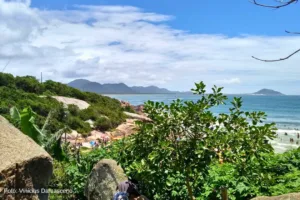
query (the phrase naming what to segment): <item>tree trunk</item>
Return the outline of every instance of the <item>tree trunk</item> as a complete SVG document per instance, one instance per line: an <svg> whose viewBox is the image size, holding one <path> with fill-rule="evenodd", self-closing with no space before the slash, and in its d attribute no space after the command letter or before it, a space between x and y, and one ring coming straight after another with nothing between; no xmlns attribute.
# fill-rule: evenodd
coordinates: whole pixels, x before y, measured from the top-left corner
<svg viewBox="0 0 300 200"><path fill-rule="evenodd" d="M221 190L221 194L222 200L228 200L228 192L226 187L222 187Z"/></svg>
<svg viewBox="0 0 300 200"><path fill-rule="evenodd" d="M188 176L186 176L186 186L188 190L189 199L191 200L195 200L195 197L193 196L193 192L190 184Z"/></svg>

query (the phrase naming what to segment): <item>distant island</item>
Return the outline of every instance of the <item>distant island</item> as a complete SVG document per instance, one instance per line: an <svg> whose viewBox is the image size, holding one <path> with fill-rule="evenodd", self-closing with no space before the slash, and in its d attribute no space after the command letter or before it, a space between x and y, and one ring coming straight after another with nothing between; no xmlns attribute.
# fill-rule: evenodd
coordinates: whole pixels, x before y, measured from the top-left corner
<svg viewBox="0 0 300 200"><path fill-rule="evenodd" d="M109 84L101 84L97 82L92 82L88 80L84 79L77 79L73 81L67 84L67 85L80 90L88 92L93 92L101 94L162 94L181 93L177 91L170 91L164 88L160 88L156 86L149 86L145 87L141 86L136 86L130 87L123 83Z"/></svg>
<svg viewBox="0 0 300 200"><path fill-rule="evenodd" d="M252 94L256 95L285 95L277 91L270 89L262 89L258 91Z"/></svg>

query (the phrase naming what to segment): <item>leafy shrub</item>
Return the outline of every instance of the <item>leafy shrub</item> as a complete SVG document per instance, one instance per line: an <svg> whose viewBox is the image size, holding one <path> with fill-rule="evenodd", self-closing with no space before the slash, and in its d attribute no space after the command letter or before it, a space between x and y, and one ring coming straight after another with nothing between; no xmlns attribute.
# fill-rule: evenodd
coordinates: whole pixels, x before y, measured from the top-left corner
<svg viewBox="0 0 300 200"><path fill-rule="evenodd" d="M42 95L48 97L54 96L55 94L48 90L47 90L45 91L44 91Z"/></svg>
<svg viewBox="0 0 300 200"><path fill-rule="evenodd" d="M0 102L0 115L4 115L2 114L6 115L4 114L9 114L9 112L10 108L2 102Z"/></svg>
<svg viewBox="0 0 300 200"><path fill-rule="evenodd" d="M83 153L78 157L70 153L67 160L54 162L54 177L51 181L50 188L57 189L71 188L74 193L62 196L51 194L50 199L84 199L83 192L86 180L92 168L102 158L112 158L117 160L125 169L130 178L137 179L142 190L147 196L153 199L188 199L192 196L198 199L218 199L220 195L220 187L227 187L230 199L246 199L260 195L277 195L299 191L300 185L300 149L294 150L281 154L274 154L270 145L266 143L266 138L273 138L273 124L258 125L265 119L265 114L261 112L241 112L241 99L235 97L229 114L221 114L217 116L213 116L209 108L222 103L224 98L220 88L213 88L213 94L205 95L204 83L196 84L194 92L200 95L198 102L189 102L175 101L169 106L159 103L148 102L145 109L153 123L139 123L139 133L102 149L94 150L89 153ZM50 133L54 133L66 125L79 132L86 133L90 132L90 124L83 122L89 119L95 120L97 128L104 130L115 127L124 121L125 117L119 101L93 93L80 91L63 84L52 81L47 81L41 85L34 77L19 77L15 78L11 75L0 73L0 113L12 121L9 115L9 110L13 105L22 110L30 106L36 114L36 125L41 127L44 123L49 112L53 113L53 118L48 121L47 129ZM91 105L88 109L80 110L72 106L64 108L62 104L49 96L53 95L69 96L87 101ZM211 124L224 124L223 128L217 126L211 129ZM38 94L44 94L46 98L41 98Z"/></svg>
<svg viewBox="0 0 300 200"><path fill-rule="evenodd" d="M80 111L78 106L71 104L69 105L68 106L68 110L72 116L78 116Z"/></svg>
<svg viewBox="0 0 300 200"><path fill-rule="evenodd" d="M2 86L11 87L15 87L15 81L14 76L10 74L0 73L0 87Z"/></svg>
<svg viewBox="0 0 300 200"><path fill-rule="evenodd" d="M222 186L228 187L229 199L249 199L250 197L261 196L275 196L295 192L299 192L300 188L300 170L299 166L300 154L300 148L295 150L291 150L282 154L277 154L269 153L261 155L265 162L259 164L256 159L249 163L249 173L239 173L239 164L235 163L225 163L221 165L217 163L210 166L207 178L203 180L204 184L203 191L200 199L218 198L220 193L218 189Z"/></svg>
<svg viewBox="0 0 300 200"><path fill-rule="evenodd" d="M26 76L24 77L16 77L15 80L16 87L30 93L34 93L39 94L43 91L43 85L39 83L39 81L34 77L30 76Z"/></svg>
<svg viewBox="0 0 300 200"><path fill-rule="evenodd" d="M95 126L96 128L101 131L106 131L110 129L111 127L112 129L112 124L109 118L105 117L101 117L96 121Z"/></svg>
<svg viewBox="0 0 300 200"><path fill-rule="evenodd" d="M249 183L245 177L241 176L236 169L235 165L230 163L218 164L220 163L216 163L211 165L207 176L204 181L203 190L199 199L221 199L221 188L227 188L229 196L229 199L235 200L238 199L249 199L257 194L259 190L259 186Z"/></svg>
<svg viewBox="0 0 300 200"><path fill-rule="evenodd" d="M67 125L72 129L75 130L84 135L88 135L90 133L91 129L90 124L86 122L84 122L77 117L72 116L71 115L67 121Z"/></svg>
<svg viewBox="0 0 300 200"><path fill-rule="evenodd" d="M73 186L73 184L77 186L78 184L79 183L74 184L75 180L70 177L69 175L71 174L70 171L72 171L68 168L72 165L70 163L66 162L61 162L54 160L53 167L53 173L52 178L49 184L49 188L51 189L55 189L62 190L69 189L73 192L69 194L67 193L58 194L54 193L50 193L49 198L50 200L65 199L76 199L76 195L78 195L78 191L73 191L70 187L71 183ZM83 197L83 195L79 195L82 197ZM81 192L82 194L82 190L80 190Z"/></svg>
<svg viewBox="0 0 300 200"><path fill-rule="evenodd" d="M193 199L201 196L210 165L216 162L223 163L235 163L235 169L238 175L246 178L248 174L261 171L260 163L264 160L263 153L273 152L272 146L265 142L268 138L275 138L274 124L257 125L267 117L261 112L245 112L241 111L242 102L240 98L233 99L229 114L221 114L216 116L211 112L211 108L218 105L223 104L226 98L221 92L222 88L212 87L213 94L205 95L205 86L202 82L196 85L196 89L192 90L199 96L198 102L177 100L168 105L161 103L148 101L145 106L145 111L152 120L152 123L139 123L139 132L127 141L119 159L130 176L147 186L143 189L147 195L156 199ZM259 178L248 176L253 179L253 182L260 180ZM251 165L254 161L256 165Z"/></svg>
<svg viewBox="0 0 300 200"><path fill-rule="evenodd" d="M49 199L85 199L84 194L84 190L85 184L90 173L94 165L102 159L115 159L119 156L118 152L120 147L120 142L115 142L113 146L108 146L104 148L93 150L89 153L83 154L79 154L79 158L77 157L77 153L73 153L69 154L69 162L54 162L54 173L50 183L49 188L56 189L65 189L67 188L72 190L74 194L64 195L58 195L52 194Z"/></svg>
<svg viewBox="0 0 300 200"><path fill-rule="evenodd" d="M124 111L132 113L136 113L134 109L130 106L125 106L123 109Z"/></svg>
<svg viewBox="0 0 300 200"><path fill-rule="evenodd" d="M94 121L96 121L98 117L98 114L96 112L96 108L93 106L91 106L86 109L84 109L79 112L79 116L82 120L86 121L90 119Z"/></svg>
<svg viewBox="0 0 300 200"><path fill-rule="evenodd" d="M55 117L50 120L49 128L51 132L55 132L62 128L66 124L70 125L71 128L83 133L88 133L90 129L89 125L85 121L89 119L95 121L105 115L111 120L111 127L115 127L124 121L125 117L122 109L118 100L88 92L83 92L77 89L68 86L64 84L52 81L47 81L41 84L36 78L29 76L15 78L10 74L0 73L0 113L11 120L8 112L11 107L15 106L21 110L28 107L31 107L33 111L37 113L36 121L37 125L41 126L50 111L55 112ZM56 95L71 97L87 101L91 106L87 109L83 110L79 110L72 105L65 109L62 104L50 97Z"/></svg>

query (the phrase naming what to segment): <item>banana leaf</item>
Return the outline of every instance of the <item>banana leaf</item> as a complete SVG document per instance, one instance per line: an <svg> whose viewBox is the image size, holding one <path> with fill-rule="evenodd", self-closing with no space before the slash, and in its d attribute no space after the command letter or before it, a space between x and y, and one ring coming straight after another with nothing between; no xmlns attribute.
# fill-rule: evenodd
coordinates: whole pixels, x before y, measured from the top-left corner
<svg viewBox="0 0 300 200"><path fill-rule="evenodd" d="M13 120L14 121L18 124L19 124L21 120L21 116L17 108L16 107L12 107L10 110L10 115Z"/></svg>

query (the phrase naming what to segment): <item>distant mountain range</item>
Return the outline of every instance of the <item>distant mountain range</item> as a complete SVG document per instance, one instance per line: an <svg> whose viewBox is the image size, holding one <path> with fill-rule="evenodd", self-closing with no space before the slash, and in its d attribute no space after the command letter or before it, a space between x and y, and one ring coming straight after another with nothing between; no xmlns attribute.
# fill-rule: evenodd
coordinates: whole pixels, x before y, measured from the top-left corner
<svg viewBox="0 0 300 200"><path fill-rule="evenodd" d="M269 89L262 89L258 91L252 94L256 95L285 95L277 91Z"/></svg>
<svg viewBox="0 0 300 200"><path fill-rule="evenodd" d="M111 84L101 84L97 82L92 82L88 80L84 79L77 79L67 84L70 86L78 89L84 91L93 92L101 94L159 94L176 93L180 93L176 91L170 91L164 88L160 88L155 86L141 87L143 86L136 86L130 87L123 83Z"/></svg>
<svg viewBox="0 0 300 200"><path fill-rule="evenodd" d="M160 88L156 86L149 86L145 87L141 86L136 86L130 87L123 83L109 84L101 84L97 82L92 82L88 80L84 79L77 79L73 81L67 84L67 85L78 89L84 91L93 92L101 94L162 94L183 93L192 93L190 92L185 92L171 91L167 89L163 88ZM253 95L285 95L277 91L269 89L262 89L254 93L251 94Z"/></svg>

